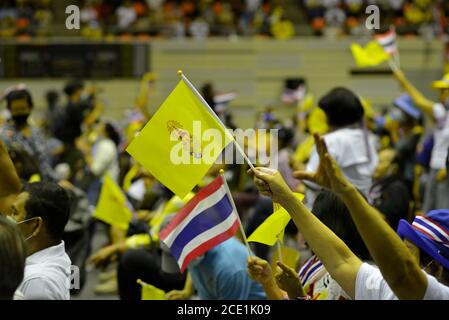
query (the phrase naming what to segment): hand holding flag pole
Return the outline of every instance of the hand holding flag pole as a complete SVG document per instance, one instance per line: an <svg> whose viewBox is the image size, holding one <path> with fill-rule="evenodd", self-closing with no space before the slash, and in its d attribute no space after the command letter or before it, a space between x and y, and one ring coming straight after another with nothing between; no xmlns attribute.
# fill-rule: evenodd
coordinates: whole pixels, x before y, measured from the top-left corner
<svg viewBox="0 0 449 320"><path fill-rule="evenodd" d="M182 70L178 70L177 74L178 73L187 85L202 103L208 110L209 112L230 136L237 149L241 154L251 169L255 169L253 165L247 156L242 148L239 144L228 130L221 120L208 104L206 101L197 90L193 85L183 73Z"/></svg>
<svg viewBox="0 0 449 320"><path fill-rule="evenodd" d="M238 220L241 233L245 244L248 250L249 256L252 257L253 255L249 246L249 245L241 220L234 202L233 198L226 180L226 178L224 175L224 170L220 169L219 173L222 178L224 182L225 187L234 212Z"/></svg>

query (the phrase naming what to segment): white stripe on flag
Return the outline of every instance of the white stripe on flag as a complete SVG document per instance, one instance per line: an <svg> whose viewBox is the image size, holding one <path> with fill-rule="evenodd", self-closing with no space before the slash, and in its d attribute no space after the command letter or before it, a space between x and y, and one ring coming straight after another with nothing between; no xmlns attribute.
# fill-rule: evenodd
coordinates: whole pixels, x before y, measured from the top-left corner
<svg viewBox="0 0 449 320"><path fill-rule="evenodd" d="M425 226L423 224L414 222L413 225L415 225L417 227L422 229L429 234L434 237L434 240L438 240L438 241L443 243L444 241L440 239L437 235Z"/></svg>
<svg viewBox="0 0 449 320"><path fill-rule="evenodd" d="M440 233L439 235L443 237L448 241L449 241L449 235L437 225L431 221L425 218L421 217L417 217L418 220L427 224L435 229Z"/></svg>
<svg viewBox="0 0 449 320"><path fill-rule="evenodd" d="M226 194L226 190L223 184L219 189L199 202L188 215L177 227L172 230L164 240L164 242L169 248L179 234L185 227L193 219L198 215L207 209L213 206L221 200Z"/></svg>
<svg viewBox="0 0 449 320"><path fill-rule="evenodd" d="M196 248L202 244L215 237L218 235L223 233L231 227L237 220L235 211L232 211L228 218L219 224L208 230L200 234L194 238L189 242L186 245L183 249L181 254L178 260L178 264L180 268L181 268L187 255Z"/></svg>

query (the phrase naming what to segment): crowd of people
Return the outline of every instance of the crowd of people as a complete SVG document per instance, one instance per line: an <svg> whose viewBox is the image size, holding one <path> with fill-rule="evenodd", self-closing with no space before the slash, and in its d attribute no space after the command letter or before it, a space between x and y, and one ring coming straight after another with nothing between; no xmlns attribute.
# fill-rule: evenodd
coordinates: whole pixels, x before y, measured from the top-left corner
<svg viewBox="0 0 449 320"><path fill-rule="evenodd" d="M365 9L369 4L377 5L380 10L382 23L395 26L400 34L413 35L440 35L447 31L449 10L448 4L444 1L418 0L387 0L383 1L351 0L305 0L292 3L287 1L265 0L222 0L218 1L204 0L199 1L187 0L84 0L79 3L80 7L81 35L90 38L116 37L114 36L147 38L154 37L187 37L202 38L212 36L255 36L281 38L289 38L299 33L304 34L304 30L309 30L306 34L324 35L328 30L336 30L341 35L363 35L363 27L367 16ZM47 36L51 34L53 23L66 17L55 17L50 0L5 0L0 5L0 35L5 37L24 36Z"/></svg>
<svg viewBox="0 0 449 320"><path fill-rule="evenodd" d="M280 119L272 107L257 116L255 127L261 129L278 129L279 151L278 169L262 166L251 169L243 164L214 164L198 186L182 199L171 192L130 156L125 149L152 116L145 109L154 92L156 78L150 72L143 77L134 106L120 122L105 118L98 90L77 79L68 81L61 91L51 90L46 93L47 107L39 116L34 107L33 94L24 83L11 86L3 94L4 109L0 117L0 299L68 299L84 290L89 264L102 270L96 290L97 294L116 293L123 300L140 300L142 290L140 281L166 291L166 299L316 299L333 300L356 299L449 299L449 75L431 84L439 94L439 101L430 101L411 83L400 69L395 69L392 74L405 92L381 112L348 88L334 87L314 103L307 91L296 98L296 113L293 119ZM158 234L199 190L216 176L223 168L245 231L214 247L192 261L182 274L167 245L159 240ZM292 220L285 229L284 245L301 254L292 264L275 260L275 249L262 244L251 244L251 255L242 240L256 229L273 211L274 202L286 209ZM107 178L118 184L134 217L125 229L98 220L93 216ZM200 92L212 109L228 128L235 129L232 112L219 98L211 84L205 84ZM97 251L92 242L98 234L106 234L107 244ZM69 281L73 270L80 276L75 285ZM306 196L302 202L293 193L298 191Z"/></svg>

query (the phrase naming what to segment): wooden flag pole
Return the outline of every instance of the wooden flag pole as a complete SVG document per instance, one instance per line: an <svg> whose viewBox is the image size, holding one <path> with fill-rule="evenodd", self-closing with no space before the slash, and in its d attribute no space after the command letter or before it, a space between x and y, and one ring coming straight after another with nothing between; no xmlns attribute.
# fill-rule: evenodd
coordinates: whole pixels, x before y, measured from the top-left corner
<svg viewBox="0 0 449 320"><path fill-rule="evenodd" d="M232 138L232 140L236 147L250 167L252 169L254 169L254 167L242 148L220 119L212 109L201 95L193 85L183 73L182 70L178 70L177 74L178 73L187 85L194 93L202 103L208 110L209 112L215 119Z"/></svg>
<svg viewBox="0 0 449 320"><path fill-rule="evenodd" d="M279 238L279 233L277 236L277 241L276 241L278 253L278 258L281 263L283 263L282 257L281 242Z"/></svg>
<svg viewBox="0 0 449 320"><path fill-rule="evenodd" d="M239 223L239 227L241 232L250 257L253 255L250 248L242 223L236 207L231 193L225 177L224 174L224 170L220 169L219 173L222 178L224 182L225 187L235 214L237 218Z"/></svg>

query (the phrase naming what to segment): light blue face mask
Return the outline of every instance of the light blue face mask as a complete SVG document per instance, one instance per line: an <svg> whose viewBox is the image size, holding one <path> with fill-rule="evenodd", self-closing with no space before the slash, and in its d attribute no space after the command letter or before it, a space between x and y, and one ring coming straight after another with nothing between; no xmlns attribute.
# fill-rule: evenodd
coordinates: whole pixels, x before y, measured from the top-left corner
<svg viewBox="0 0 449 320"><path fill-rule="evenodd" d="M24 223L28 222L37 218L38 217L35 217L18 222L11 216L9 215L5 217L7 218L7 219L12 222L16 224L17 226L23 223ZM31 235L25 238L24 241L26 241L33 237L34 235L35 234L31 234Z"/></svg>

